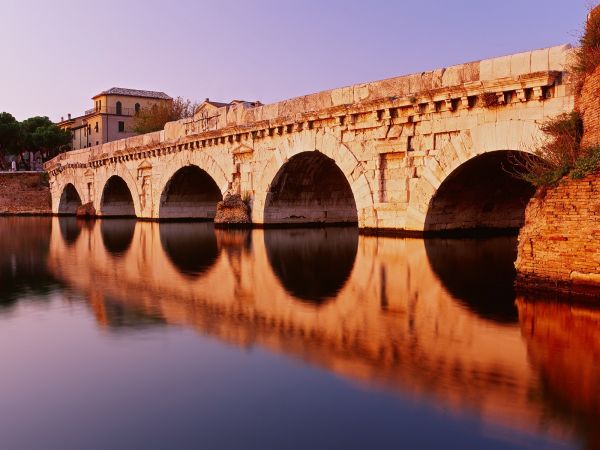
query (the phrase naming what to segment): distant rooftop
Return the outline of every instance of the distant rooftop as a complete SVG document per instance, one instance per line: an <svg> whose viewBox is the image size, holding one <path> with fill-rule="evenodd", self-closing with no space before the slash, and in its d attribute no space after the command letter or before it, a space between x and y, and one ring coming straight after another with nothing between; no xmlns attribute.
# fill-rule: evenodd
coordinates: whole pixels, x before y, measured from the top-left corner
<svg viewBox="0 0 600 450"><path fill-rule="evenodd" d="M113 87L109 89L101 92L93 97L91 98L95 98L102 95L118 95L150 98L163 99L169 100L173 98L163 92L145 90L131 89L117 87Z"/></svg>

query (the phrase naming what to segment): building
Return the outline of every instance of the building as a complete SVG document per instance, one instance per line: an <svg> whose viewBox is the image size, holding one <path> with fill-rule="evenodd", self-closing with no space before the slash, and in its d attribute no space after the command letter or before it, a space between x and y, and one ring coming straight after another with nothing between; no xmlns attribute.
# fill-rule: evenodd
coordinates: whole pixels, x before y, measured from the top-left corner
<svg viewBox="0 0 600 450"><path fill-rule="evenodd" d="M94 96L94 107L88 110L81 116L72 118L70 113L65 121L63 117L57 125L61 128L72 132L72 150L89 147L135 135L131 128L135 114L142 108L165 102L173 102L172 98L163 92L161 92L113 87Z"/></svg>

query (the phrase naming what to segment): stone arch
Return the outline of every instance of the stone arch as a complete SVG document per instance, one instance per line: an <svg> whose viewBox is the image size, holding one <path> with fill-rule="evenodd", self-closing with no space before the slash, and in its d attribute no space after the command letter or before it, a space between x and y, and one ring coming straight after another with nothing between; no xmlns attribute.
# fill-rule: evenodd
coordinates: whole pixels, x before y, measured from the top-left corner
<svg viewBox="0 0 600 450"><path fill-rule="evenodd" d="M521 152L528 153L539 141L541 134L539 127L535 122L514 120L481 125L455 134L450 134L444 147L436 150L435 155L425 158L425 165L419 178L411 180L409 202L406 215L405 230L425 231L431 222L431 216L427 224L432 203L443 183L450 178L460 174L460 167L472 160L482 155L493 154L500 152L517 154ZM449 223L444 227L434 227L438 228L451 229L453 225Z"/></svg>
<svg viewBox="0 0 600 450"><path fill-rule="evenodd" d="M358 216L356 204L350 185L342 172L332 159L319 152L302 152L291 157L279 170L271 183L265 204L263 217L264 223L289 224L318 223L358 223Z"/></svg>
<svg viewBox="0 0 600 450"><path fill-rule="evenodd" d="M74 184L69 182L64 186L60 195L58 206L58 213L65 215L74 215L78 207L82 205L82 199Z"/></svg>
<svg viewBox="0 0 600 450"><path fill-rule="evenodd" d="M99 204L99 215L107 217L136 217L136 209L134 199L138 196L134 196L127 182L119 175L113 175L108 178L103 187Z"/></svg>
<svg viewBox="0 0 600 450"><path fill-rule="evenodd" d="M160 178L155 185L157 189L154 192L153 212L152 217L160 217L160 200L166 186L178 170L185 166L196 166L209 175L220 189L222 196L226 193L229 188L229 180L226 175L226 173L216 161L212 157L205 153L187 151L189 152L181 152L174 155L173 159L163 170Z"/></svg>
<svg viewBox="0 0 600 450"><path fill-rule="evenodd" d="M223 199L222 192L216 182L206 171L195 165L186 165L176 170L164 186L160 197L158 218L163 219L213 219L216 213L216 204Z"/></svg>
<svg viewBox="0 0 600 450"><path fill-rule="evenodd" d="M329 132L319 130L299 134L289 141L285 141L263 168L260 180L256 188L252 212L254 223L268 223L269 218L265 217L265 212L273 184L284 165L295 156L314 152L331 160L344 176L350 188L356 206L358 227L375 227L377 223L372 190L362 164L348 148Z"/></svg>
<svg viewBox="0 0 600 450"><path fill-rule="evenodd" d="M523 225L526 205L535 192L534 186L509 172L520 152L512 151L494 151L475 156L462 164L449 174L438 187L430 200L424 224L424 232L429 233L459 233L477 231L509 232L517 230Z"/></svg>

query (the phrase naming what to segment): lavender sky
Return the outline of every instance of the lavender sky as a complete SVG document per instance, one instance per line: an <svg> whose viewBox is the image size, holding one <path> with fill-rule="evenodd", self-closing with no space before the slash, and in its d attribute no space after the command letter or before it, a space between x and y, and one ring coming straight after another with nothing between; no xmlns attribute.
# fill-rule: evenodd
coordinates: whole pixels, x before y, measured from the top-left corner
<svg viewBox="0 0 600 450"><path fill-rule="evenodd" d="M322 90L559 44L576 42L591 2L586 0L362 0L213 0L209 1L103 0L92 2L57 0L0 0L0 111L9 111L20 120L35 115L46 115L55 121L70 112L76 115L93 106L91 96L113 86L164 91L170 95L199 100L209 97L220 102L233 99L260 100L266 103Z"/></svg>

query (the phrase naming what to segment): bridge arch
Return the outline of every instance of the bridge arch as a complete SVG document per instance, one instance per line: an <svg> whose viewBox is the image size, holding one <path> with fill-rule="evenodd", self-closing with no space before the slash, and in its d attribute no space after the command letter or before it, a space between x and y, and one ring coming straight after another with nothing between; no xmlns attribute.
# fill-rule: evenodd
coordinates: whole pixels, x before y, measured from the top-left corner
<svg viewBox="0 0 600 450"><path fill-rule="evenodd" d="M60 196L58 208L58 213L67 215L70 214L74 215L77 209L82 203L82 199L73 183L68 182L63 188L62 192Z"/></svg>
<svg viewBox="0 0 600 450"><path fill-rule="evenodd" d="M134 201L134 196L127 182L120 175L112 175L107 180L103 188L100 201L100 215L107 217L136 217L136 209Z"/></svg>
<svg viewBox="0 0 600 450"><path fill-rule="evenodd" d="M160 196L159 209L159 219L213 219L216 213L216 205L223 197L221 190L214 179L207 172L196 165L188 165L178 168L166 183Z"/></svg>
<svg viewBox="0 0 600 450"><path fill-rule="evenodd" d="M290 224L315 223L358 223L358 212L351 186L341 170L332 159L319 152L312 151L296 154L283 164L275 176L269 188L264 209L264 223Z"/></svg>
<svg viewBox="0 0 600 450"><path fill-rule="evenodd" d="M200 169L208 175L217 185L221 195L225 194L230 186L229 180L226 173L213 157L203 152L188 152L184 153L177 153L173 155L173 159L169 164L165 166L159 179L156 184L155 198L152 217L162 218L160 214L162 199L165 189L178 171L183 168L189 166L194 166Z"/></svg>
<svg viewBox="0 0 600 450"><path fill-rule="evenodd" d="M273 191L278 187L277 183L282 181L282 177L286 179L285 167L294 157L309 158L311 154L316 155L310 158L316 164L320 163L334 173L334 166L346 181L353 199L357 218L346 216L342 222L358 222L359 227L375 227L377 223L372 190L363 166L350 149L340 142L338 138L326 131L320 131L303 132L292 141L285 142L262 169L262 175L256 188L253 203L253 221L257 223L273 223L274 216L268 214L269 206L273 206ZM310 167L297 163L300 169L305 170ZM336 176L337 183L341 187L341 178ZM329 222L340 221L338 216Z"/></svg>
<svg viewBox="0 0 600 450"><path fill-rule="evenodd" d="M450 173L439 186L430 200L424 224L424 232L429 233L470 231L476 229L480 231L505 231L518 230L524 223L525 209L535 190L534 186L527 182L518 178L511 173L514 163L520 152L512 151L494 151L475 156L462 164Z"/></svg>
<svg viewBox="0 0 600 450"><path fill-rule="evenodd" d="M414 180L410 187L410 196L406 216L405 229L422 231L426 233L445 232L449 230L462 230L479 227L491 229L519 228L523 218L524 209L534 190L532 186L509 174L515 156L529 152L542 137L539 127L534 121L508 120L502 122L480 125L451 136L443 147L427 158L420 177ZM501 211L510 213L506 217L496 214ZM502 188L507 189L508 195L502 196ZM514 203L508 200L514 195Z"/></svg>

